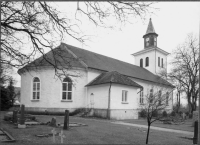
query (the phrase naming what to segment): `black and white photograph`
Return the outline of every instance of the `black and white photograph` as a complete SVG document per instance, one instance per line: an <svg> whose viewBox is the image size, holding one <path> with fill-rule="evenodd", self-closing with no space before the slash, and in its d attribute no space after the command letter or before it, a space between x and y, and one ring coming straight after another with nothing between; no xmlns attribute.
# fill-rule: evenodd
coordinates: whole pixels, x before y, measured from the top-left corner
<svg viewBox="0 0 200 145"><path fill-rule="evenodd" d="M200 28L200 2L196 1L1 1L1 37L0 60L0 144L17 144L21 145L34 144L123 144L142 145L146 144L155 145L187 145L200 144L199 74Z"/></svg>

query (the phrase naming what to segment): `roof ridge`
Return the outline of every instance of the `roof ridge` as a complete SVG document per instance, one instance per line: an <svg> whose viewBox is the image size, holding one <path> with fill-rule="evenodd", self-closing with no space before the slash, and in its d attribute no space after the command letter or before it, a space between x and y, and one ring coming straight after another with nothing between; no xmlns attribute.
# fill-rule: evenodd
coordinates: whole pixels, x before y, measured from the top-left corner
<svg viewBox="0 0 200 145"><path fill-rule="evenodd" d="M101 54L91 51L81 48L74 46L64 43L62 44L68 45L72 47L74 47L78 49L83 49L81 50L87 51L91 53L92 53L103 56L109 58L111 58L118 61L132 65L133 65L140 68L139 66L132 64L128 62L123 61L115 58L111 57Z"/></svg>

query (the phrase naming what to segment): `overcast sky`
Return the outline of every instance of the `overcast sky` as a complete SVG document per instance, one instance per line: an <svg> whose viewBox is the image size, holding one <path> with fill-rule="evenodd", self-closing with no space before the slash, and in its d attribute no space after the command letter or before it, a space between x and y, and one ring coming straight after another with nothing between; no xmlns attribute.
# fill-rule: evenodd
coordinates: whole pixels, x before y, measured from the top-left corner
<svg viewBox="0 0 200 145"><path fill-rule="evenodd" d="M145 34L148 24L150 18L152 18L153 25L155 30L158 35L158 47L170 53L180 44L183 43L186 37L190 33L192 33L198 37L199 37L200 17L200 2L161 2L152 5L160 9L155 11L154 10L154 14L148 15L146 17L146 21L142 21L140 18L135 19L133 24L127 24L121 27L121 30L117 29L113 30L104 29L100 28L90 25L83 25L84 32L95 36L90 38L90 41L86 42L87 46L81 44L75 40L69 38L64 41L65 43L79 47L91 51L114 58L130 63L134 64L134 59L131 54L144 49L143 42L143 35ZM66 11L66 6L70 3L66 2L56 4L60 11ZM18 80L16 86L20 86L20 77L17 73L14 77ZM168 56L168 62L172 59Z"/></svg>

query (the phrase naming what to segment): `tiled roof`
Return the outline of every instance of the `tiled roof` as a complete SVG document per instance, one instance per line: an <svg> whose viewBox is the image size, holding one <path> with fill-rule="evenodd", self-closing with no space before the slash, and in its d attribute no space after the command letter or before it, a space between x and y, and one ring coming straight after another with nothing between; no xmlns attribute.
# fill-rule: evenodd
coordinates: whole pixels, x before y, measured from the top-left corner
<svg viewBox="0 0 200 145"><path fill-rule="evenodd" d="M111 71L113 72L105 72L101 74L96 78L88 84L85 86L90 86L104 84L113 82L111 83L114 83L124 85L132 86L140 88L144 88L143 87L130 79L128 77L121 74L116 71Z"/></svg>
<svg viewBox="0 0 200 145"><path fill-rule="evenodd" d="M173 87L170 83L166 81L159 77L160 76L155 75L146 69L132 64L128 63L112 58L102 55L83 49L76 47L63 43L60 44L62 45L52 50L55 52L59 51L63 52L60 55L65 56L66 56L66 60L74 60L71 58L73 58L77 57L79 61L73 61L71 64L77 67L85 67L103 71L107 72L116 71L120 73L129 77L135 78L143 80L161 84L166 85ZM43 61L42 57L37 59L33 62L25 67L31 67L35 66L32 64L37 64L37 68L39 66L52 66L44 60ZM46 54L48 56L49 60L54 60L51 51ZM23 69L23 68L18 71L18 73ZM59 57L59 55L56 55L55 57ZM81 59L82 63L79 62Z"/></svg>

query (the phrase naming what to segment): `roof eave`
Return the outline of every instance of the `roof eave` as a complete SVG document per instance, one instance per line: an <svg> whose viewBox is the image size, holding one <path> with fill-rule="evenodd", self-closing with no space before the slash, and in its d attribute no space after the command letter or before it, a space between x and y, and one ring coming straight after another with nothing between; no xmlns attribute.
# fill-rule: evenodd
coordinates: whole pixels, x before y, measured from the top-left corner
<svg viewBox="0 0 200 145"><path fill-rule="evenodd" d="M132 87L141 88L143 89L143 86L139 85L138 86L134 85L122 84L123 83L111 82L105 82L105 83L91 84L85 85L85 87L95 86L105 84L109 84L110 83L115 84L124 85Z"/></svg>

